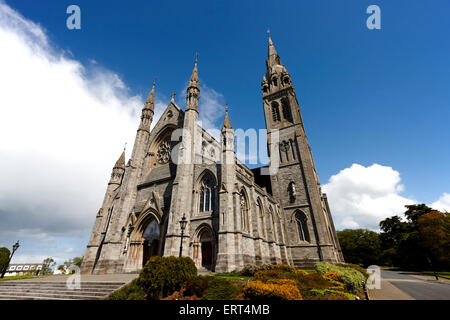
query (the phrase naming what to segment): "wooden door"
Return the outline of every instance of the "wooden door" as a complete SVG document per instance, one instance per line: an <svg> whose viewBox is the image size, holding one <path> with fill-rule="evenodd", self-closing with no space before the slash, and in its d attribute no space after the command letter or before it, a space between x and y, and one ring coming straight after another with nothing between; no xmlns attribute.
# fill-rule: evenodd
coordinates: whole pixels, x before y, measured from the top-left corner
<svg viewBox="0 0 450 320"><path fill-rule="evenodd" d="M202 253L202 267L209 268L207 269L211 268L212 264L212 243L210 242L203 242L201 243Z"/></svg>

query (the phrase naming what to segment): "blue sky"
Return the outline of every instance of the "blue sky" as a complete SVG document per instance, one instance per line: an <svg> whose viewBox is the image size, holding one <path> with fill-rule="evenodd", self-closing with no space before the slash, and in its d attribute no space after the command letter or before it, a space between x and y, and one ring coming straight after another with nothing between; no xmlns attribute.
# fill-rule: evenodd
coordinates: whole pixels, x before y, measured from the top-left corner
<svg viewBox="0 0 450 320"><path fill-rule="evenodd" d="M330 177L355 164L368 168L373 164L391 168L401 176L401 182L393 182L396 195L430 204L437 201L445 192L450 193L450 157L448 121L450 117L450 2L445 0L385 1L169 1L40 1L17 0L4 2L25 18L37 24L44 30L54 51L59 52L85 66L87 73L105 70L118 76L127 88L127 97L145 97L151 87L153 77L157 77L157 99L167 104L173 91L182 92L193 68L194 53L199 52L199 81L215 92L219 104L228 103L231 107L230 116L234 128L264 128L260 83L265 70L268 27L282 61L292 76L301 107L307 133L322 184L328 184ZM76 3L81 9L81 30L67 30L66 25L66 7ZM366 7L376 3L381 9L381 30L369 30L366 26ZM74 252L82 254L87 236L81 235ZM111 163L106 163L102 183L106 183ZM177 101L184 108L183 96L179 93ZM4 239L5 244L18 239Z"/></svg>

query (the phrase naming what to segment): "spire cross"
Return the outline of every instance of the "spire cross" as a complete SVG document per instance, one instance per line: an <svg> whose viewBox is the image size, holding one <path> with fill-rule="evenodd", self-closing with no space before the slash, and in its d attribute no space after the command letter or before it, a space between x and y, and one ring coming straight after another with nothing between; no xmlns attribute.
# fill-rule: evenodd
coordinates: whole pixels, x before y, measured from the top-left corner
<svg viewBox="0 0 450 320"><path fill-rule="evenodd" d="M225 109L226 107L226 111L228 114L228 104L226 103Z"/></svg>
<svg viewBox="0 0 450 320"><path fill-rule="evenodd" d="M124 152L126 150L127 142L125 142L124 148Z"/></svg>
<svg viewBox="0 0 450 320"><path fill-rule="evenodd" d="M171 95L171 100L174 100L174 98L176 94L174 91Z"/></svg>
<svg viewBox="0 0 450 320"><path fill-rule="evenodd" d="M195 63L197 64L198 57L198 53L196 53L195 56Z"/></svg>
<svg viewBox="0 0 450 320"><path fill-rule="evenodd" d="M269 38L270 38L270 29L266 29L268 30L266 31Z"/></svg>
<svg viewBox="0 0 450 320"><path fill-rule="evenodd" d="M153 86L155 86L156 78L157 77L154 77L153 82Z"/></svg>

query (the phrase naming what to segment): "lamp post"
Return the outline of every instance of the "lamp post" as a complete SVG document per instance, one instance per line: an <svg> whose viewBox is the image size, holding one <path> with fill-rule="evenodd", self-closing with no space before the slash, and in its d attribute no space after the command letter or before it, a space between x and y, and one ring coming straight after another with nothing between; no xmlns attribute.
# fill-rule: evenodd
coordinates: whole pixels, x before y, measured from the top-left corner
<svg viewBox="0 0 450 320"><path fill-rule="evenodd" d="M9 258L8 262L3 270L0 278L4 278L4 276L11 260L13 256L15 251L19 248L20 244L19 246L19 241L18 241L12 246L13 250Z"/></svg>
<svg viewBox="0 0 450 320"><path fill-rule="evenodd" d="M187 223L187 220L184 213L183 216L181 220L179 221L181 229L181 235L180 248L179 257L181 257L182 256L183 244L184 231L186 227Z"/></svg>

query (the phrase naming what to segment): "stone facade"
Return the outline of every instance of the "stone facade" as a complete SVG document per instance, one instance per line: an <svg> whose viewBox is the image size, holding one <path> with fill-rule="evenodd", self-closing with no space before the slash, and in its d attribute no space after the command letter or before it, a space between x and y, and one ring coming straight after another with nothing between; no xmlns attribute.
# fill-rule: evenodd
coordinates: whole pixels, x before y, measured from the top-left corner
<svg viewBox="0 0 450 320"><path fill-rule="evenodd" d="M98 212L82 266L82 273L131 273L139 271L151 256L178 256L183 241L182 255L191 257L198 267L221 272L241 269L245 264L285 263L299 267L308 267L319 261L342 262L343 258L334 227L326 195L322 194L310 147L307 140L298 103L289 73L283 65L269 36L268 57L266 63L267 70L262 82L263 106L266 121L270 167L250 169L235 157L234 132L227 110L221 133L221 142L215 139L198 125L198 104L200 93L196 60L187 91L185 112L172 99L154 128L150 130L154 112L155 83L142 110L141 120L131 156L127 164L124 151L114 166L102 206ZM184 215L187 225L182 236L180 221Z"/></svg>

